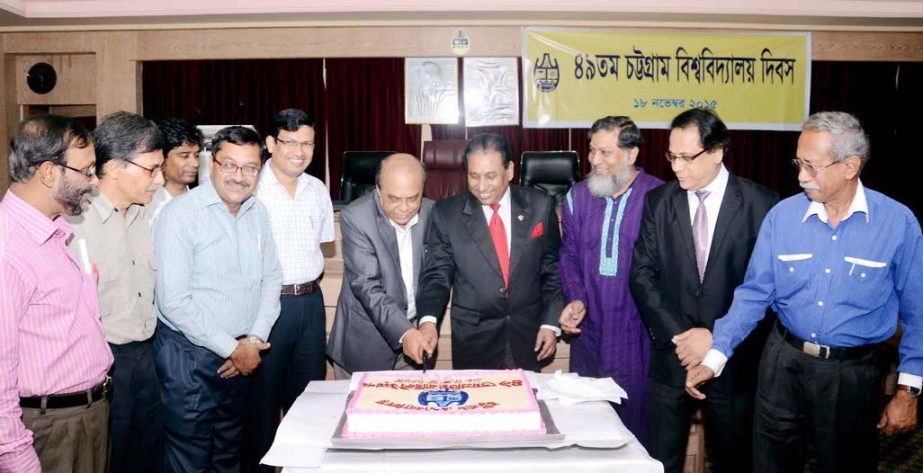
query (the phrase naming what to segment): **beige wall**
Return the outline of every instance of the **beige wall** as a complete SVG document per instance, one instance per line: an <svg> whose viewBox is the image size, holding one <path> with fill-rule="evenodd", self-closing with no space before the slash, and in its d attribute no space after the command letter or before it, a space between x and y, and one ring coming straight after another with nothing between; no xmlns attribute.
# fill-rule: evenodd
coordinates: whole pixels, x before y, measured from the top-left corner
<svg viewBox="0 0 923 473"><path fill-rule="evenodd" d="M0 89L4 94L0 106L0 143L6 144L19 119L21 104L94 105L97 118L118 110L141 112L140 66L144 60L336 57L380 57L451 56L449 45L455 26L337 26L325 27L190 29L119 31L9 32L0 34ZM814 31L813 36L813 59L818 60L859 61L923 61L923 33L850 31L846 32ZM521 52L520 26L473 26L464 28L472 41L468 56L518 56ZM37 59L44 59L60 67L59 88L46 96L37 96L28 92L23 71ZM0 192L9 185L5 151L0 158Z"/></svg>

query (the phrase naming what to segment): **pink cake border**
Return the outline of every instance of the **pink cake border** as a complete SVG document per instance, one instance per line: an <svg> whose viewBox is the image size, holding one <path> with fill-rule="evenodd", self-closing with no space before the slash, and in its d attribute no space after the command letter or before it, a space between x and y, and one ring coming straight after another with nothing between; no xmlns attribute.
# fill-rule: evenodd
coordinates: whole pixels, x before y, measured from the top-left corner
<svg viewBox="0 0 923 473"><path fill-rule="evenodd" d="M364 413L370 410L356 409L354 405L364 387L364 383L367 377L372 376L396 378L401 377L423 377L423 373L418 372L381 374L376 372L370 372L362 375L359 380L357 388L344 413L344 420L341 434L344 438L387 439L411 439L427 434L426 432L408 433L354 433L348 429L349 422L348 415L351 408L355 412ZM529 406L521 409L505 409L490 411L494 413L514 413L527 412L538 409L540 416L540 428L532 430L480 431L464 431L429 433L430 437L453 438L505 436L522 435L542 435L547 434L547 426L541 413L541 409L535 396L533 395ZM515 370L459 370L459 372L472 376L485 375L492 375L511 372L519 374L523 382L523 387L530 392L534 392L529 378L523 369ZM373 411L378 415L418 415L431 413L426 411L414 412L392 413ZM469 412L449 412L442 415L488 415L484 413Z"/></svg>
<svg viewBox="0 0 923 473"><path fill-rule="evenodd" d="M405 439L416 438L421 436L458 438L471 437L511 436L516 434L527 435L547 435L547 426L542 418L541 423L541 428L533 430L482 431L435 432L431 433L424 432L404 433L353 433L348 428L348 419L346 419L343 424L341 436L351 438L366 438L375 439L379 438L398 439Z"/></svg>
<svg viewBox="0 0 923 473"><path fill-rule="evenodd" d="M377 415L424 415L432 413L425 411L392 413L355 408L355 404L357 403L361 393L364 389L364 383L367 377L374 376L390 378L405 377L422 377L425 375L421 372L409 372L407 374L401 373L394 373L384 374L373 372L364 373L359 379L357 388L345 411L348 421L348 414L353 413L373 413ZM496 374L513 372L519 374L523 380L523 385L529 392L533 392L530 381L524 370L520 369L514 370L459 370L457 371L471 376ZM530 396L530 405L524 408L518 409L499 409L490 411L493 413L517 413L528 412L540 409L535 396ZM443 415L485 415L480 412L443 412Z"/></svg>

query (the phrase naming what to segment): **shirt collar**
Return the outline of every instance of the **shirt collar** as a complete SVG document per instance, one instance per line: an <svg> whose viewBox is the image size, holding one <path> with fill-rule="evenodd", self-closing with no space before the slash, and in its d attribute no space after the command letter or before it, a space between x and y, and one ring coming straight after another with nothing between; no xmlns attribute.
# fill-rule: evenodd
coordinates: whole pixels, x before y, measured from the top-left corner
<svg viewBox="0 0 923 473"><path fill-rule="evenodd" d="M722 163L718 173L714 179L709 184L700 190L709 192L708 196L717 195L723 195L726 189L729 178L729 173L723 163ZM696 198L695 193L697 191L687 191L691 201L696 202L698 201L691 199Z"/></svg>
<svg viewBox="0 0 923 473"><path fill-rule="evenodd" d="M287 193L286 189L279 181L271 167L272 158L269 158L263 165L258 184L259 189L265 186L268 188ZM296 195L307 183L307 175L303 173L297 178L296 189Z"/></svg>
<svg viewBox="0 0 923 473"><path fill-rule="evenodd" d="M97 190L88 195L88 209L91 208L96 210L101 220L104 224L116 210L114 206L106 195Z"/></svg>
<svg viewBox="0 0 923 473"><path fill-rule="evenodd" d="M845 220L855 213L860 212L865 214L866 223L869 223L869 211L868 204L861 180L858 180L857 189L849 208L846 214L842 220ZM828 216L823 203L811 201L803 218L802 223L806 222L809 217L813 215L817 215L818 219L825 224L828 223Z"/></svg>
<svg viewBox="0 0 923 473"><path fill-rule="evenodd" d="M419 214L415 214L406 226L401 226L395 222L390 218L387 219L391 225L396 231L401 232L406 232L411 230L413 226L417 224L419 219Z"/></svg>
<svg viewBox="0 0 923 473"><path fill-rule="evenodd" d="M22 200L8 189L0 205L4 206L16 217L15 219L30 236L34 239L37 244L42 245L48 241L59 231L63 232L65 239L71 234L71 228L66 219L59 216L52 220L40 212L34 207Z"/></svg>
<svg viewBox="0 0 923 473"><path fill-rule="evenodd" d="M211 181L207 180L195 189L202 188L202 193L200 198L202 207L207 207L218 204L226 207L226 205L218 194ZM240 205L240 211L248 211L254 204L255 199L253 195L251 195ZM238 211L238 216L241 214Z"/></svg>
<svg viewBox="0 0 923 473"><path fill-rule="evenodd" d="M498 200L499 206L498 211L505 208L510 210L511 200L511 195L510 186L508 186L505 192L499 201ZM490 210L490 205L481 205L485 211ZM477 199L476 195L474 199Z"/></svg>

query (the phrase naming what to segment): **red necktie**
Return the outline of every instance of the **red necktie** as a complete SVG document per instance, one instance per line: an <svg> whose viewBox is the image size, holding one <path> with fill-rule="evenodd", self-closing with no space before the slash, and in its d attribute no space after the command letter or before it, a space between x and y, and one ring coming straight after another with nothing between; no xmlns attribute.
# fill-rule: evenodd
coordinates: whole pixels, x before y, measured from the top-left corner
<svg viewBox="0 0 923 473"><path fill-rule="evenodd" d="M504 282L504 287L508 287L509 283L509 256L506 233L504 225L498 213L499 204L495 203L489 205L493 212L492 216L489 223L489 231L493 242L500 266Z"/></svg>

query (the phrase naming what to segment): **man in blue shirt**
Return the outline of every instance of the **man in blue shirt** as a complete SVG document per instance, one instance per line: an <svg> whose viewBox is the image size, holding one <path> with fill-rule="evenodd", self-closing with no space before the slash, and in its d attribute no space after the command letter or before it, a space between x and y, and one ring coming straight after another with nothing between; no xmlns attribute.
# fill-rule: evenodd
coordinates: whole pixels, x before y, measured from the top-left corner
<svg viewBox="0 0 923 473"><path fill-rule="evenodd" d="M261 362L260 352L270 347L265 341L279 314L282 277L266 209L252 196L260 171L260 137L255 131L238 126L221 129L212 140L210 181L178 197L163 209L155 224L154 239L157 268L155 292L159 324L155 338L156 366L161 382L165 435L164 472L209 471L239 471L242 432L250 381L248 377Z"/></svg>
<svg viewBox="0 0 923 473"><path fill-rule="evenodd" d="M862 185L858 175L869 158L869 142L856 117L839 111L813 114L804 124L794 162L804 193L788 198L773 208L763 222L743 285L737 288L728 315L716 321L712 348L700 365L688 372L686 388L692 397L705 398L698 388L704 382L720 374L728 358L771 306L780 318L766 345L759 370L755 413L754 466L758 472L789 472L803 468L806 442L813 442L821 472L877 472L878 428L890 436L916 427L917 399L923 378L923 238L918 222L909 208ZM903 326L897 392L879 418L882 375L878 346L896 332L898 315Z"/></svg>

